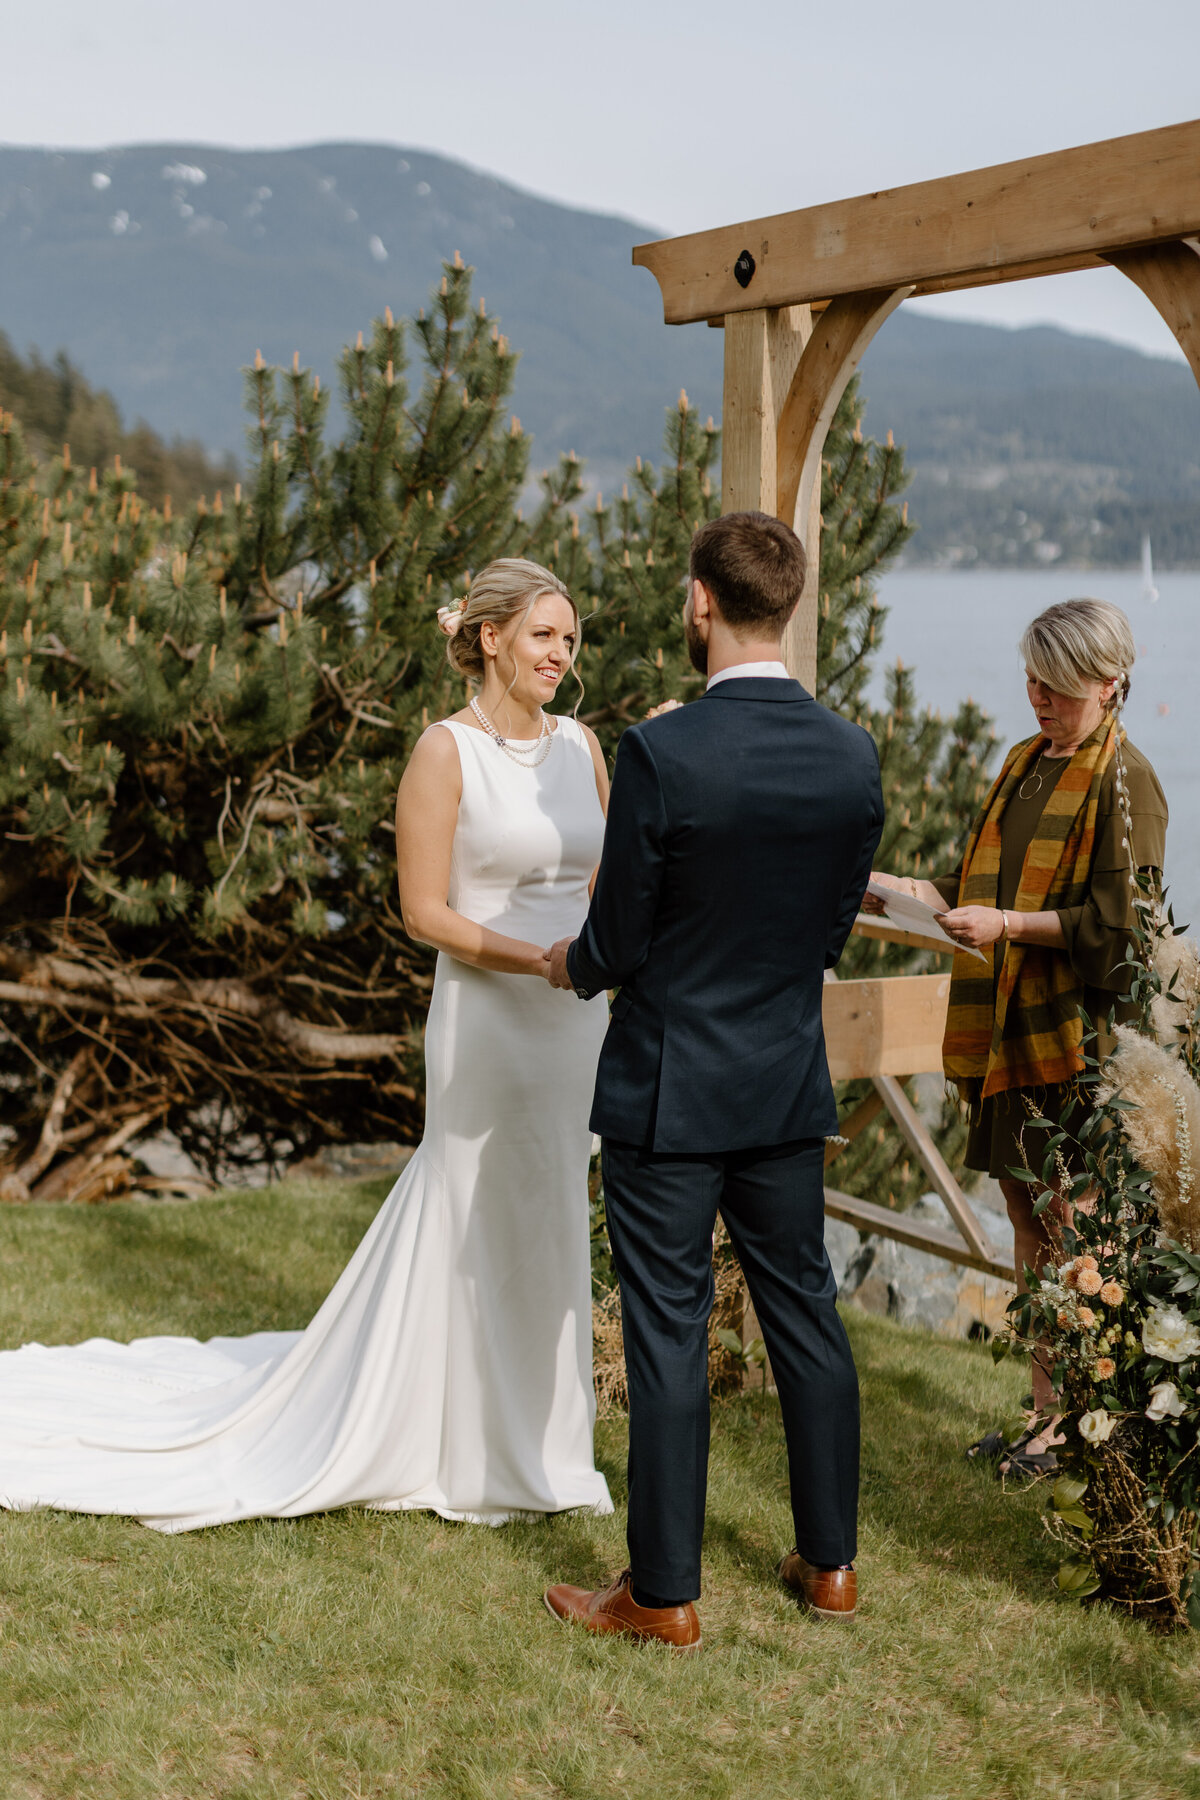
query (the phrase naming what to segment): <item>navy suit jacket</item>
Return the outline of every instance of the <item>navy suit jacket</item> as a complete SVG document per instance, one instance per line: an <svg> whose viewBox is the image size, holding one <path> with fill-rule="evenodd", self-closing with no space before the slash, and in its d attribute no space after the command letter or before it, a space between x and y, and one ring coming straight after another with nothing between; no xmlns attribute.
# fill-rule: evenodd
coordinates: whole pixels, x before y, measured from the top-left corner
<svg viewBox="0 0 1200 1800"><path fill-rule="evenodd" d="M619 987L600 1058L591 1127L603 1136L665 1152L723 1152L833 1134L838 1122L821 1029L823 972L837 962L864 893L884 818L878 755L870 734L820 705L797 681L734 677L711 688L695 703L628 729L619 742L601 866L587 920L567 955L568 973L582 999Z"/></svg>

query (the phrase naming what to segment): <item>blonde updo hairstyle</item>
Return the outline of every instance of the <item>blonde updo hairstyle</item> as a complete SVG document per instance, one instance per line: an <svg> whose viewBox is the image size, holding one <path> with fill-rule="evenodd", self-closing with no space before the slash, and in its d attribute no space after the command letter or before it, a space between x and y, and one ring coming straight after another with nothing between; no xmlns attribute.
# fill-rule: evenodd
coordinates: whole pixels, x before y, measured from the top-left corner
<svg viewBox="0 0 1200 1800"><path fill-rule="evenodd" d="M575 657L579 648L579 611L563 582L549 570L529 560L518 558L498 558L489 563L472 579L467 596L455 606L439 609L438 626L448 636L447 655L451 668L471 682L483 683L487 661L480 642L481 626L488 622L499 628L525 616L542 594L557 594L566 600L575 614L576 630Z"/></svg>
<svg viewBox="0 0 1200 1800"><path fill-rule="evenodd" d="M1029 671L1050 690L1075 698L1082 698L1088 685L1115 681L1116 687L1105 709L1119 712L1129 697L1131 681L1130 673L1136 654L1131 626L1125 613L1115 604L1094 598L1076 598L1049 606L1031 622L1020 641L1020 652Z"/></svg>

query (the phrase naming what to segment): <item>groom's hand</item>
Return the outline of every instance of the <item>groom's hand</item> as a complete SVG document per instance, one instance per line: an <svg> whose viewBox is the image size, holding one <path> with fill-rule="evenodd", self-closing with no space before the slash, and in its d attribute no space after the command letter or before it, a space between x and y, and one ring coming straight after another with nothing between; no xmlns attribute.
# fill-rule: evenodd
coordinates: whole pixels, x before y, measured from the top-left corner
<svg viewBox="0 0 1200 1800"><path fill-rule="evenodd" d="M565 938L555 943L550 949L543 953L548 965L547 978L552 987L573 991L574 985L568 972L566 959L568 950L575 939Z"/></svg>

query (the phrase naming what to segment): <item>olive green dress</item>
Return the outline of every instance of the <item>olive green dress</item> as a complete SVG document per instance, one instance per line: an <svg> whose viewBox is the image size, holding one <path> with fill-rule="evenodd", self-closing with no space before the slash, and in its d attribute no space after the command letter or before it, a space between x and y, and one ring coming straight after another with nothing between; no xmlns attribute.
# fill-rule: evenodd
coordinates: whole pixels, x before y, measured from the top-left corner
<svg viewBox="0 0 1200 1800"><path fill-rule="evenodd" d="M1102 1025L1115 1005L1118 1021L1130 1014L1126 952L1134 919L1124 825L1117 799L1115 758L1102 777L1089 893L1081 906L1059 910L1067 957L1079 982L1079 1003L1100 1031L1100 1042L1086 1046L1089 1056L1104 1056L1113 1045ZM1013 1089L983 1100L972 1112L964 1161L967 1167L1002 1178L1022 1162L1020 1134L1030 1117L1020 1089ZM1013 912L1024 860L1046 803L1069 760L1043 757L1039 765L1042 787L1023 800L1014 792L1000 822L1001 854L997 906ZM1150 762L1127 741L1123 746L1136 866L1160 873L1164 867L1167 804ZM1045 1116L1062 1120L1069 1131L1076 1108L1066 1085L1029 1094ZM951 907L957 905L962 865L933 884ZM1040 1167L1045 1135L1039 1131L1026 1136L1026 1151L1033 1167Z"/></svg>

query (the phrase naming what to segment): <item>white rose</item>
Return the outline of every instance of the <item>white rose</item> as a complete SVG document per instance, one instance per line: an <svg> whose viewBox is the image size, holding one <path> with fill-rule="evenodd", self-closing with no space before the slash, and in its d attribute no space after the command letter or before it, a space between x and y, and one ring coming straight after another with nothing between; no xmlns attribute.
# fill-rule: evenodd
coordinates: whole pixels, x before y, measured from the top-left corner
<svg viewBox="0 0 1200 1800"><path fill-rule="evenodd" d="M1078 1424L1079 1432L1089 1444L1097 1445L1107 1440L1114 1428L1114 1422L1107 1410L1101 1408L1082 1414Z"/></svg>
<svg viewBox="0 0 1200 1800"><path fill-rule="evenodd" d="M1166 1417L1181 1417L1187 1409L1174 1383L1167 1381L1155 1385L1151 1391L1150 1403L1145 1410L1145 1416L1154 1422L1163 1422Z"/></svg>
<svg viewBox="0 0 1200 1800"><path fill-rule="evenodd" d="M1170 1362L1181 1363L1200 1353L1200 1332L1176 1307L1152 1308L1143 1322L1142 1337L1143 1346L1148 1355Z"/></svg>

